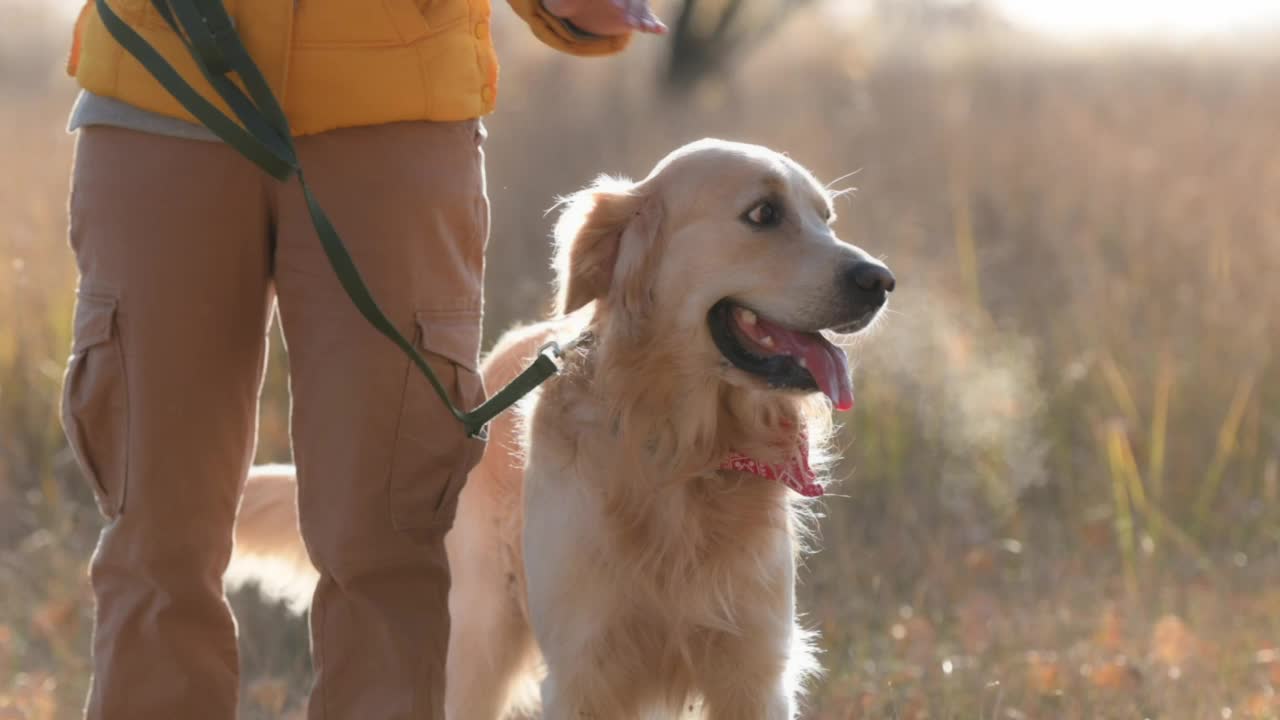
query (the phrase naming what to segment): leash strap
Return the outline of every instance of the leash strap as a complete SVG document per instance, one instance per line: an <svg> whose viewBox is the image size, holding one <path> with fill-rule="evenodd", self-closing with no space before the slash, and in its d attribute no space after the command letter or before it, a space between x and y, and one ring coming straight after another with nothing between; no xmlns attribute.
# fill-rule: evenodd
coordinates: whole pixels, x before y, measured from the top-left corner
<svg viewBox="0 0 1280 720"><path fill-rule="evenodd" d="M399 346L429 381L437 395L470 436L485 439L487 423L560 370L556 360L564 352L554 344L544 347L534 362L514 380L469 413L456 408L430 366L380 309L364 281L343 241L306 182L285 113L236 32L221 0L151 0L154 7L190 52L198 69L241 122L236 122L199 94L158 52L112 10L106 0L96 0L96 9L108 31L180 104L213 133L269 175L283 182L296 174L321 245L340 284L360 313L375 329ZM241 80L244 90L229 77L232 72Z"/></svg>

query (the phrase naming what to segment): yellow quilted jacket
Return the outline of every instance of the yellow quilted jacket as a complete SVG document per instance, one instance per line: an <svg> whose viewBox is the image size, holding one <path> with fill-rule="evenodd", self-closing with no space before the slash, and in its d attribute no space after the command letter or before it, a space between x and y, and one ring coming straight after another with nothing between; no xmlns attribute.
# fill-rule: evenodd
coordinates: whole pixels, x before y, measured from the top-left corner
<svg viewBox="0 0 1280 720"><path fill-rule="evenodd" d="M480 117L493 111L497 95L498 65L490 34L490 0L223 0L247 48L280 99L296 136L344 127L413 120L452 121ZM109 34L90 0L85 3L76 22L67 70L84 89L163 115L196 122ZM110 0L112 8L153 46L202 94L226 113L225 106L197 70L187 51L148 0ZM595 37L578 33L543 9L540 0L507 0L544 44L575 55L606 55L623 50L629 36Z"/></svg>

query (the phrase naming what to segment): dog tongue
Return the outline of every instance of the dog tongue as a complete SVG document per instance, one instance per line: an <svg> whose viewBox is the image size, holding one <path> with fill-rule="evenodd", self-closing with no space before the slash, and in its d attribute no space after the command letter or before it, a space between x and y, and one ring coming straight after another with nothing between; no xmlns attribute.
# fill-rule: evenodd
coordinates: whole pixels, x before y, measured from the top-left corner
<svg viewBox="0 0 1280 720"><path fill-rule="evenodd" d="M817 334L811 335L793 334L797 341L798 348L804 354L797 354L802 358L822 391L832 402L836 410L847 411L853 407L853 396L847 357L844 351Z"/></svg>
<svg viewBox="0 0 1280 720"><path fill-rule="evenodd" d="M745 310L737 312L737 325L758 350L768 355L788 355L798 359L812 376L822 392L830 399L837 410L846 411L853 407L853 397L847 358L843 350L826 340L821 334L793 331Z"/></svg>

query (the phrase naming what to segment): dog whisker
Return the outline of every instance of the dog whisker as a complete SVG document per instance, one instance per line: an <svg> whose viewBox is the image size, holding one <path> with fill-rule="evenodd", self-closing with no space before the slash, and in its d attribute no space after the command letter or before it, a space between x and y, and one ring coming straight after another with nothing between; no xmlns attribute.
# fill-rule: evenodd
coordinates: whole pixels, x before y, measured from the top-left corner
<svg viewBox="0 0 1280 720"><path fill-rule="evenodd" d="M863 169L859 168L838 177L826 184L827 189L836 184L855 175L860 173Z"/></svg>

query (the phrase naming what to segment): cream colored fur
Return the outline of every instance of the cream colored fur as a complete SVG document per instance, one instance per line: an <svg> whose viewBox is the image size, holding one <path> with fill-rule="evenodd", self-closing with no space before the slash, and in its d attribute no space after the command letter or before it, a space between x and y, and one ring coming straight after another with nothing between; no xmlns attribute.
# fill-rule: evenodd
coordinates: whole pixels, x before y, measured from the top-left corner
<svg viewBox="0 0 1280 720"><path fill-rule="evenodd" d="M450 720L496 720L539 700L547 720L606 720L698 714L710 719L786 720L795 716L804 681L817 669L808 634L796 623L795 566L811 515L808 502L777 483L716 469L730 447L767 459L782 459L797 420L808 426L816 461L829 431L829 406L821 396L777 391L727 364L707 335L706 312L720 298L733 296L784 324L822 326L837 262L866 256L830 232L830 197L799 164L764 148L705 140L676 151L639 182L606 178L566 200L556 232L559 295L552 319L506 333L482 365L486 384L493 391L514 377L548 339L566 340L589 328L594 340L567 357L563 372L515 411L493 422L489 447L461 494L455 524L446 541L453 576L447 702ZM303 605L314 577L297 531L292 467L255 468L240 511L233 571L238 580L282 577L259 569L262 560L293 566L299 579L273 588ZM761 193L774 193L788 208L787 224L773 235L745 227L740 215Z"/></svg>

